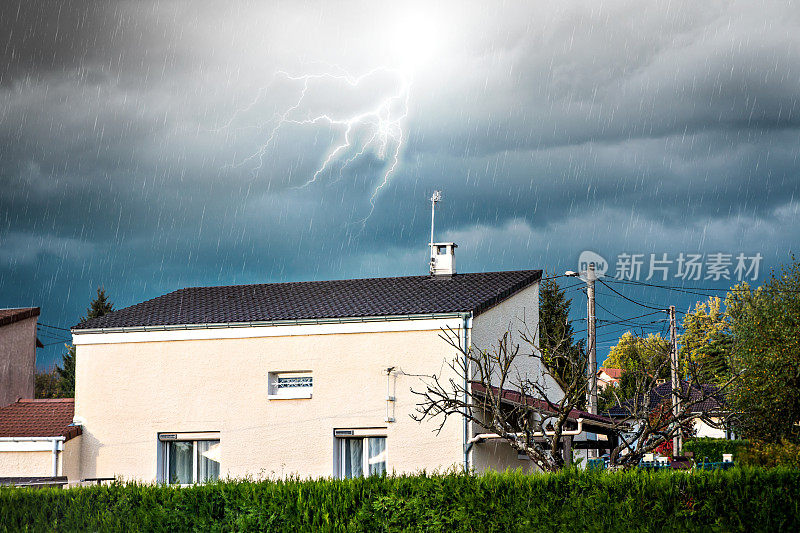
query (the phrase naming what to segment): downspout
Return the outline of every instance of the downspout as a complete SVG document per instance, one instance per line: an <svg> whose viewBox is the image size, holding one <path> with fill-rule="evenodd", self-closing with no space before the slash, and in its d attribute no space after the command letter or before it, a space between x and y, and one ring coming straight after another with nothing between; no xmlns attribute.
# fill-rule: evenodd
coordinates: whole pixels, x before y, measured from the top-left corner
<svg viewBox="0 0 800 533"><path fill-rule="evenodd" d="M463 428L464 472L468 474L470 467L470 455L473 445L469 436L469 424L466 411L466 406L469 400L469 395L468 390L470 378L470 368L468 355L469 345L469 341L468 337L469 331L469 326L471 326L472 313L462 313L463 327L463 341L464 367L465 371L464 380L464 395L463 399L465 411L463 417Z"/></svg>
<svg viewBox="0 0 800 533"><path fill-rule="evenodd" d="M52 451L53 455L52 460L52 467L53 471L52 476L54 477L58 477L58 445L59 441L54 438L52 442Z"/></svg>

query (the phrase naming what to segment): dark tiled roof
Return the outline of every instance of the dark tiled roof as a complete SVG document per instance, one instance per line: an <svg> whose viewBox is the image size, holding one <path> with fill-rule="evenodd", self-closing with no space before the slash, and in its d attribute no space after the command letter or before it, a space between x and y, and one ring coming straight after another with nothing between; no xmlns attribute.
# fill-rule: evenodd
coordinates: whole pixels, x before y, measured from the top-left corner
<svg viewBox="0 0 800 533"><path fill-rule="evenodd" d="M74 414L74 401L71 397L67 399L23 399L4 407L0 408L0 437L47 437L64 436L67 440L82 433L79 426L71 426Z"/></svg>
<svg viewBox="0 0 800 533"><path fill-rule="evenodd" d="M426 314L472 311L477 315L540 279L542 270L457 274L451 277L424 276L229 286L187 288L83 322L72 329L85 329L194 324L245 323L263 321Z"/></svg>
<svg viewBox="0 0 800 533"><path fill-rule="evenodd" d="M692 413L708 413L721 411L725 409L725 403L723 394L719 392L718 387L711 384L693 384L690 392L689 385L685 380L682 384L682 397L687 399L691 402L699 402L692 406ZM651 403L658 404L664 401L671 401L672 391L671 383L667 382L655 388L651 394Z"/></svg>
<svg viewBox="0 0 800 533"><path fill-rule="evenodd" d="M697 402L691 406L691 413L703 413L710 414L726 410L724 394L720 392L716 386L711 384L693 384L690 392L688 382L682 380L682 393L681 397L691 402ZM672 384L668 382L656 387L650 391L650 410L654 409L665 402L671 402L672 392ZM612 407L607 414L613 417L619 417L630 416L631 406L623 401L623 404Z"/></svg>
<svg viewBox="0 0 800 533"><path fill-rule="evenodd" d="M0 326L4 326L25 319L37 316L40 314L40 308L36 307L31 308L22 308L0 309Z"/></svg>

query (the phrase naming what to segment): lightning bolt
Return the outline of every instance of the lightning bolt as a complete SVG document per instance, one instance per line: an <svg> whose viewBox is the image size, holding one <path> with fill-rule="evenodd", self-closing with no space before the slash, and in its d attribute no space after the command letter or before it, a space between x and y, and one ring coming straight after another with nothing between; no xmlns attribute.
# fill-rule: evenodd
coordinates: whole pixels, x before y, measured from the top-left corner
<svg viewBox="0 0 800 533"><path fill-rule="evenodd" d="M333 182L340 181L346 168L369 153L383 162L380 178L369 199L370 211L362 221L362 226L374 212L376 199L381 190L388 185L399 166L403 148L406 141L405 123L409 110L411 79L401 71L386 67L378 67L358 76L354 76L340 67L334 65L327 71L311 74L294 75L284 71L277 72L275 76L285 80L299 83L298 95L291 105L273 117L273 125L266 138L256 151L232 166L239 167L256 160L257 164L252 170L254 178L263 165L265 155L283 127L288 124L313 127L322 125L339 130L339 136L312 175L295 189L307 188L338 165L339 178ZM373 107L351 114L322 113L311 116L300 117L308 92L314 84L330 82L343 82L354 88L379 75L389 75L397 81L395 89L383 97ZM234 115L222 129L229 127L237 115L252 108L264 94L263 90L255 100Z"/></svg>

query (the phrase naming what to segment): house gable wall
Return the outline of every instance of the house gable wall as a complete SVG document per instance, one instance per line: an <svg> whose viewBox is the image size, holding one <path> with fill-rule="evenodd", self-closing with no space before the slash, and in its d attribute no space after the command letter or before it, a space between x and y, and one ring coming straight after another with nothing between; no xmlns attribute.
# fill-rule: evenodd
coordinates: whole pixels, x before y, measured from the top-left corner
<svg viewBox="0 0 800 533"><path fill-rule="evenodd" d="M552 401L558 401L563 397L563 393L555 381L541 366L538 359L523 354L537 349L539 328L539 283L537 282L478 316L474 317L472 324L471 342L474 349L491 350L498 348L498 342L507 331L510 335L509 344L521 344L520 355L515 361L515 366L510 375L516 378L517 373L541 384L549 392ZM508 468L532 471L538 469L532 461L519 460L516 451L509 445L500 439L492 439L473 445L470 462L473 469L479 472L488 469L503 471ZM472 424L469 429L471 437L476 434L486 432L486 429L477 424ZM522 340L520 331L525 331L528 336L535 338L535 347L530 346ZM504 387L514 389L515 379ZM498 386L499 382L494 375L492 384Z"/></svg>
<svg viewBox="0 0 800 533"><path fill-rule="evenodd" d="M0 327L0 406L4 406L14 402L20 398L34 398L34 384L36 337L36 326L39 318L35 316L17 321Z"/></svg>
<svg viewBox="0 0 800 533"><path fill-rule="evenodd" d="M263 337L263 330L248 338L241 327L239 338L143 342L140 335L135 343L85 344L79 338L102 334L76 335L77 355L76 419L83 424L79 477L118 476L150 482L157 480L158 432L220 431L221 448L221 476L285 477L291 475L321 477L334 475L334 428L386 427L389 472L403 473L447 468L462 463L462 420L452 418L437 437L434 422L417 423L410 419L418 398L409 389L421 387L420 374L442 374L445 360L456 355L438 336L444 324L459 325L459 321L430 320L427 329L420 329L419 321L411 321L417 331L399 331ZM311 371L313 378L313 395L311 399L268 400L268 372ZM392 424L386 422L387 371L391 367L396 368L388 380L395 399Z"/></svg>

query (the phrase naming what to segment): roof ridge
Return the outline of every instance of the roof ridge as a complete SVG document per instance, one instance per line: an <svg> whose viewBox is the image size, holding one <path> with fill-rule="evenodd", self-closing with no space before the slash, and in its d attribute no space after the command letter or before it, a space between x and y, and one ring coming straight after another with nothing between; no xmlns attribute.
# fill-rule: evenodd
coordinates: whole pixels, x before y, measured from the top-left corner
<svg viewBox="0 0 800 533"><path fill-rule="evenodd" d="M74 402L74 398L52 398L42 399L38 398L30 399L21 398L14 403L41 403L64 402Z"/></svg>
<svg viewBox="0 0 800 533"><path fill-rule="evenodd" d="M419 275L391 276L377 277L348 278L316 280L279 281L273 282L218 285L208 285L184 287L164 294L169 294L185 290L213 288L227 288L278 285L284 285L310 283L319 283L352 282L372 280L390 280L405 279L428 278L435 279L438 277L429 274ZM468 275L485 275L515 273L530 272L530 273L539 272L537 269L522 269L518 270L507 270L480 272L460 272L446 277L450 279Z"/></svg>

